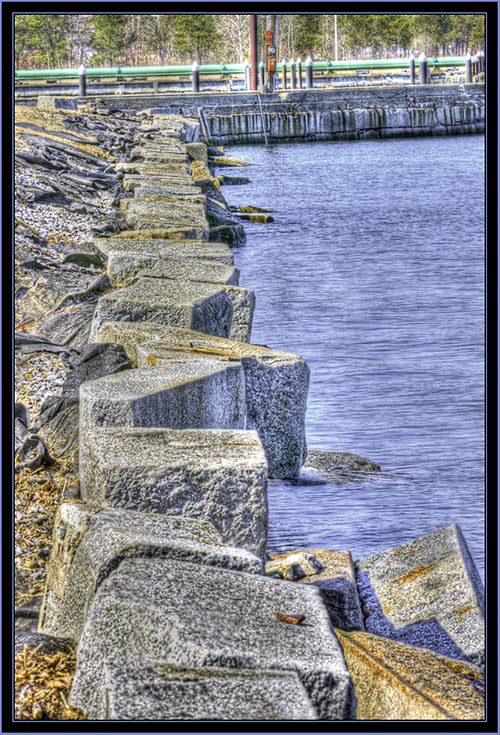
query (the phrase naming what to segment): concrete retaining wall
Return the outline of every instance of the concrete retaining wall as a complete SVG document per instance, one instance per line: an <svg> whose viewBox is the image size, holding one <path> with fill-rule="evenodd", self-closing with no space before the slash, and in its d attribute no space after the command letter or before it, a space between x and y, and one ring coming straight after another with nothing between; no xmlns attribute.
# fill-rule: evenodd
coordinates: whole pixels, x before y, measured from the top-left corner
<svg viewBox="0 0 500 735"><path fill-rule="evenodd" d="M246 92L157 95L139 95L131 99L96 97L90 99L90 104L98 108L148 110L152 113L202 115L204 124L211 143L216 145L289 141L337 140L437 135L453 135L483 133L485 128L485 96L484 85L469 84L465 85L428 85L359 89L348 88L300 90L260 95ZM85 98L69 99L40 97L38 105L74 107L86 102Z"/></svg>
<svg viewBox="0 0 500 735"><path fill-rule="evenodd" d="M118 288L100 298L93 324L92 340L123 344L133 368L83 384L80 393L80 474L82 502L62 504L57 515L39 631L78 641L76 673L70 699L90 719L355 720L357 698L339 639L333 632L332 621L347 631L366 630L395 638L378 615L377 595L384 596L384 566L377 557L359 562L355 570L349 552L296 555L290 560L288 573L265 572L268 476L296 479L306 458L304 423L309 371L302 358L247 343L250 328L236 340L231 330L238 304L232 256L226 244L178 237L184 223L181 197L174 203L176 234L165 238L163 219L154 221L137 207L136 230L95 243L108 258L109 274ZM397 570L390 569L393 586L419 578L440 564L446 575L434 575L436 618L456 647L449 648L472 678L481 676L469 659L482 663L482 599L475 569L460 532L454 527L417 543L417 570L410 555L394 553ZM188 179L201 199L211 193L225 206L211 173L197 189L192 156L207 153L185 145L187 134L193 139L193 126L175 115L147 117L137 136L142 158L158 161L159 149L184 149L164 186L171 200ZM138 173L133 202L141 203L141 190L163 185L153 166ZM152 271L132 271L133 283L120 287L117 264L129 272L136 262ZM413 645L427 647L428 638L418 636L418 610L406 615L414 630ZM202 234L210 231L201 209L195 214ZM305 575L308 585L287 582ZM147 217L147 231L141 228L143 215ZM286 559L277 566L286 571Z"/></svg>

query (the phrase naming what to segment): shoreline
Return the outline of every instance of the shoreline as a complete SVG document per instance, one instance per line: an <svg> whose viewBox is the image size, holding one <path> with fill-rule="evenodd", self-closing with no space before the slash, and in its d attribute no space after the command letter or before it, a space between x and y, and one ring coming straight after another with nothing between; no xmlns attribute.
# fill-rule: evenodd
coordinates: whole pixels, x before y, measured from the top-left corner
<svg viewBox="0 0 500 735"><path fill-rule="evenodd" d="M262 498L265 498L267 471L263 471L266 464L276 468L276 472L296 477L304 459L303 412L305 411L305 395L307 395L307 367L299 357L271 351L268 354L250 345L252 295L234 284L234 275L225 275L224 268L231 269L231 255L228 245L240 242L245 237L240 223L231 215L209 166L206 147L198 143L186 144L181 138L197 126L176 116L143 117L142 133L134 148L149 148L149 157L136 152L136 163L132 162L127 166L127 155L131 153L131 146L119 153L125 166L114 166L113 187L123 186L134 194L125 200L131 203L139 199L135 213L130 205L110 224L114 230L105 238L94 237L90 245L88 241L84 245L84 273L78 273L70 287L71 298L57 289L55 297L46 292L51 288L39 286L43 304L43 296L51 298L56 315L64 312L73 320L75 312L82 314L83 322L71 321L76 335L66 342L61 354L72 360L72 370L88 367L89 359L102 359L104 363L97 366L97 374L90 374L92 383L87 393L80 392L80 404L85 400L85 419L80 411L80 443L85 453L79 458L80 477L84 479L88 510L85 510L78 495L69 498L64 494L68 484L73 484L74 493L78 492L74 483L67 483L67 476L62 490L62 498L68 499L63 511L60 508L54 528L54 539L61 537L63 529L66 541L53 547L49 563L49 576L39 628L50 630L52 635L64 629L63 620L74 609L76 598L72 598L72 585L82 593L83 571L94 564L96 570L105 562L96 556L99 553L99 534L109 533L109 529L116 526L105 525L111 523L112 515L106 520L106 506L112 508L100 495L92 495L92 488L100 485L114 498L113 481L110 483L104 463L101 475L95 476L86 469L90 457L99 464L105 448L107 454L110 448L110 436L116 437L116 462L119 462L120 442L128 442L129 434L133 442L143 441L139 438L152 429L142 429L139 431L120 427L115 423L115 429L98 428L110 420L106 418L115 411L124 411L121 427L158 426L158 419L152 404L143 398L152 390L163 390L170 417L174 421L174 429L157 429L168 442L175 432L191 432L192 436L182 433L195 443L208 441L210 445L210 432L221 429L217 441L228 441L226 452L232 452L232 443L239 444L250 441L243 453L238 449L234 461L243 463L247 476L252 477L250 485L246 479L239 487L245 492L251 488L251 511L256 517L248 525L248 517L244 527L234 526L234 507L229 504L227 519L221 527L193 527L190 531L183 530L180 538L162 554L172 554L175 546L177 555L181 549L185 557L199 563L200 543L206 547L204 554L209 554L211 561L198 567L198 574L211 576L216 589L219 579L228 579L227 574L238 584L246 577L251 577L256 590L269 589L266 594L281 594L277 586L286 585L286 596L294 597L299 592L282 580L264 582L262 567L255 566L259 558L262 566L265 539ZM280 420L287 422L280 427L282 434L285 426L288 438L291 424L297 437L296 448L291 453L287 442L281 446L271 431L272 439L265 440L267 428L261 406L271 398L266 386L267 379L283 381L289 391L291 385L300 397L301 408L298 415L287 415ZM102 712L95 696L96 676L100 676L92 667L89 668L85 656L94 655L95 647L90 619L87 625L84 617L68 638L74 637L78 627L83 625L87 632L83 649L80 647L80 663L77 663L78 683L69 700L90 712ZM200 286L194 280L178 287L171 281L173 299L158 284L165 276L166 264L173 265L173 260L192 249L189 262L191 271L200 264ZM162 328L160 340L151 341L151 336L134 334L132 327L127 337L118 327L101 335L101 331L108 322L121 323L121 314L139 316L139 323L151 321L151 308L155 309ZM342 719L342 715L352 714L354 702L352 684L339 648L331 651L336 660L336 671L344 682L340 712L332 702L322 711L321 719ZM133 568L124 560L116 567L116 562L106 561L114 570L103 575L94 592L88 591L90 609L99 615L99 597L115 578L119 583L122 566L134 574ZM344 588L347 581L349 592L345 615L352 615L353 608L361 618L366 617L356 607L359 584L354 575L354 566L342 577ZM147 506L133 504L126 510L119 499L113 523L124 523L124 532L135 517L134 524ZM110 271L109 243L112 240L117 252L127 254L127 286L120 280L124 274L124 257L121 255L120 270ZM187 386L185 400L177 388L180 375L182 381L194 379L207 386L207 393L189 395L189 383L180 383ZM144 376L145 386L158 374L162 382L143 388L130 382L130 368ZM93 314L92 334L97 337L101 347L91 355L84 351L91 327L89 315ZM302 596L302 604L310 606L312 616L323 610L317 594ZM64 418L68 426L79 418L75 412L75 386L68 406L62 407L68 411ZM319 706L311 690L301 702L307 719L316 719L308 705L308 696L314 708ZM234 323L234 315L239 313L239 342L228 345L228 337L231 337L231 321ZM115 298L118 289L112 287L122 285L120 290L130 289L134 297L122 306ZM213 401L215 385L231 398L228 405L224 407ZM192 512L200 513L197 522L210 523L206 515L206 501L192 506ZM265 447L262 447L255 430L249 430L243 417L251 411ZM135 403L135 419L139 424L128 423L131 420L126 417L128 394ZM48 420L47 427L54 430L47 435L49 454L60 439ZM160 131L160 140L167 140L166 150L160 154L161 147L151 143L154 140L155 123ZM460 541L460 533L450 526L450 549L458 538L459 549L466 548L465 542ZM214 202L209 219L200 207L202 198L209 198ZM472 588L477 596L479 589L473 573L473 562L467 558L467 568L472 576ZM199 332L210 331L199 336L196 357L193 354L193 327ZM104 261L108 255L108 270L100 275L99 265L89 266ZM324 640L326 617L315 632ZM160 575L168 571L158 562L150 562ZM52 349L62 346L45 336L46 346ZM141 682L142 671L130 670L130 676ZM145 444L145 456L153 468L156 458L150 455ZM205 280L209 262L213 264L211 277L214 281ZM134 544L141 534L140 526L134 525ZM214 550L220 546L228 548L222 562L220 552ZM234 470L230 466L226 480L234 482ZM99 166L103 176L109 176L109 166ZM189 461L189 442L184 450L186 453L181 462ZM211 253L208 261L199 260L202 252ZM82 365L75 352L88 356ZM162 532L155 543L163 549ZM118 200L120 196L120 188L114 188L114 198ZM103 395L94 392L101 383L104 389ZM188 413L196 400L197 414ZM162 225L160 213L169 211ZM243 394L250 393L253 396L250 404ZM142 290L147 286L148 298L145 301ZM104 357L104 347L114 347ZM327 586L331 600L331 575ZM433 539L428 550L435 554ZM74 476L74 471L68 468L65 475ZM30 286L22 297L21 304L29 293ZM161 514L166 513L161 503L158 506ZM282 669L283 664L278 661L273 664ZM294 680L296 691L303 691ZM46 622L47 609L50 617L50 624ZM58 409L55 402L52 407L57 415ZM127 482L135 482L131 473ZM97 309L103 314L96 320ZM377 622L376 631L384 630ZM23 322L28 318L21 310ZM274 699L270 709L278 706ZM185 175L185 167L189 167L189 175ZM201 454L196 461L205 461ZM189 666L200 665L192 660ZM298 675L306 682L307 675ZM89 526L92 533L82 530ZM409 568L401 577L411 573ZM260 366L258 372L255 367L256 361ZM102 517L104 526L98 527ZM177 532L171 530L173 540ZM42 487L48 492L47 482ZM314 572L303 576L314 577ZM473 604L469 609L476 614ZM169 160L161 161L163 154ZM234 406L238 407L237 415L234 413ZM50 473L50 464L44 471ZM83 373L85 381L90 375ZM175 244L179 243L180 249L175 249ZM168 370L175 364L174 372ZM152 479L152 489L157 481ZM208 573L208 568L218 571ZM20 470L25 476L28 470ZM129 231L123 229L124 222ZM182 302L182 313L178 311ZM70 564L66 561L70 553ZM334 593L338 585L333 585ZM281 368L283 377L278 374ZM456 550L454 553L466 553Z"/></svg>

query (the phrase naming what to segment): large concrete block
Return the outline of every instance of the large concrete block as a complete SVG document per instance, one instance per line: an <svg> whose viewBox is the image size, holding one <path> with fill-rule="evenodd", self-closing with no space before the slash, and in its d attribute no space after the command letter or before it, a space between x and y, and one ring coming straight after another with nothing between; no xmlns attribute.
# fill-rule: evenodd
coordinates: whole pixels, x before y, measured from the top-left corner
<svg viewBox="0 0 500 735"><path fill-rule="evenodd" d="M175 561L127 559L100 585L91 607L78 649L78 664L70 701L91 717L102 710L105 689L104 668L107 662L123 657L176 663L180 666L282 671L296 672L308 695L319 719L341 720L353 718L355 703L352 684L338 643L332 632L328 616L317 590L264 577ZM305 616L302 624L294 625L277 619L277 613Z"/></svg>
<svg viewBox="0 0 500 735"><path fill-rule="evenodd" d="M159 427L177 429L193 428L202 429L216 428L231 429L243 429L245 421L245 383L243 370L239 362L223 365L212 360L194 357L191 361L174 360L157 368L127 370L82 383L80 387L80 435L83 437L96 426Z"/></svg>
<svg viewBox="0 0 500 735"><path fill-rule="evenodd" d="M356 720L483 720L485 715L484 682L478 668L425 650L363 632L346 632L335 630L342 646L347 666L353 680L357 703Z"/></svg>
<svg viewBox="0 0 500 735"><path fill-rule="evenodd" d="M105 295L99 299L94 313L89 341L93 341L97 336L101 325L108 321L150 321L165 325L182 327L227 338L230 333L233 314L233 303L221 285L189 281L168 281L159 279L139 278L136 282L129 286Z"/></svg>
<svg viewBox="0 0 500 735"><path fill-rule="evenodd" d="M170 202L146 202L139 200L132 200L125 214L125 222L129 227L139 229L158 229L174 225L181 225L197 227L202 231L208 231L208 223L205 216L205 205L185 201L176 203Z"/></svg>
<svg viewBox="0 0 500 735"><path fill-rule="evenodd" d="M190 280L214 283L237 285L239 280L239 269L215 261L203 260L198 261L186 258L166 257L157 257L143 253L131 251L111 251L108 255L107 272L110 280L114 285L124 283L130 279L143 276L179 280Z"/></svg>
<svg viewBox="0 0 500 735"><path fill-rule="evenodd" d="M132 191L139 186L148 185L153 185L160 186L164 184L168 185L191 186L195 189L196 185L188 173L184 175L175 172L169 173L165 173L155 176L148 174L147 176L143 174L126 174L122 180L122 185L125 191Z"/></svg>
<svg viewBox="0 0 500 735"><path fill-rule="evenodd" d="M177 207L184 204L194 204L205 207L205 196L201 193L190 190L187 192L184 190L180 192L177 190L173 190L167 193L147 195L141 194L137 188L134 192L134 198L121 199L119 203L119 208L121 212L140 212L142 207L146 205L152 206L155 203L163 207L168 205Z"/></svg>
<svg viewBox="0 0 500 735"><path fill-rule="evenodd" d="M56 513L51 556L48 564L47 581L39 623L39 632L77 641L81 635L88 609L98 587L125 558L165 558L233 569L241 572L257 574L262 572L262 560L250 552L223 543L220 535L211 524L177 516L171 517L116 508L110 508L91 515L84 503L61 505ZM77 524L75 518L84 522Z"/></svg>
<svg viewBox="0 0 500 735"><path fill-rule="evenodd" d="M297 478L307 453L305 434L305 415L309 382L309 368L303 359L298 356L272 350L263 346L202 335L194 331L168 327L143 322L135 324L124 322L103 324L97 336L98 341L122 344L132 364L144 367L153 367L178 358L190 359L194 355L225 361L230 360L241 361L245 374L247 413L247 428L256 428L264 447L269 466L269 476L276 478Z"/></svg>
<svg viewBox="0 0 500 735"><path fill-rule="evenodd" d="M256 300L254 290L232 285L223 285L223 289L232 302L233 308L233 313L230 331L228 337L233 340L245 342L249 342L250 339ZM138 272L137 277L144 278L149 278L153 274L148 270ZM198 269L198 274L202 274L203 270L201 266ZM191 273L196 274L196 269L192 268ZM197 277L194 280L201 282ZM152 277L158 277L155 273Z"/></svg>
<svg viewBox="0 0 500 735"><path fill-rule="evenodd" d="M266 564L266 574L280 573L282 577L300 584L311 584L319 589L323 600L333 625L345 631L358 630L364 630L364 625L356 583L356 576L350 551L336 551L328 549L309 549L299 552L291 552L275 555Z"/></svg>
<svg viewBox="0 0 500 735"><path fill-rule="evenodd" d="M187 720L191 721L236 720L318 720L315 711L296 673L272 670L228 669L213 667L184 667L171 663L124 659L105 663L104 674L105 708L95 714L98 719L113 720Z"/></svg>
<svg viewBox="0 0 500 735"><path fill-rule="evenodd" d="M81 494L95 512L108 506L161 514L180 515L211 523L220 533L224 543L244 548L262 557L265 550L267 535L267 465L264 452L256 432L240 430L178 430L147 428L94 428L81 438L80 450L85 459L80 465Z"/></svg>
<svg viewBox="0 0 500 735"><path fill-rule="evenodd" d="M162 335L160 339L153 342L140 345L136 348L138 364L145 367L162 364L184 352L187 358L190 354L211 355L216 359L239 359L245 372L247 412L247 428L257 429L265 450L269 465L269 476L276 478L297 478L307 453L305 434L305 415L309 382L309 369L304 360L297 356L271 350L265 347L227 340L213 340L186 330L174 330L168 338Z"/></svg>
<svg viewBox="0 0 500 735"><path fill-rule="evenodd" d="M131 251L158 257L179 257L200 260L218 261L226 265L233 265L234 257L228 245L224 243L206 242L199 240L184 240L177 242L166 239L146 238L142 239L138 238L99 238L91 242L105 255L112 251Z"/></svg>
<svg viewBox="0 0 500 735"><path fill-rule="evenodd" d="M432 650L452 658L470 661L480 667L484 667L484 595L482 583L460 528L453 524L363 560L356 562L359 592L367 631L385 637Z"/></svg>

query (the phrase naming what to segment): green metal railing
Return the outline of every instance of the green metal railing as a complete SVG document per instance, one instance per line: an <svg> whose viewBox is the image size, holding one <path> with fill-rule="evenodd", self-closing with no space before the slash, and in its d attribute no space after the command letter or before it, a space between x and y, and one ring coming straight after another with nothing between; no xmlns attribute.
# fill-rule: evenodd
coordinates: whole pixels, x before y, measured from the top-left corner
<svg viewBox="0 0 500 735"><path fill-rule="evenodd" d="M115 80L137 79L155 77L174 77L185 76L192 77L192 65L177 66L86 68L86 80L107 78ZM386 70L409 69L411 61L407 58L401 59L370 59L346 61L319 61L313 62L313 72L320 73L363 70ZM78 69L57 69L45 70L20 70L15 72L15 82L34 81L52 81L71 79L77 80L79 76ZM199 66L200 77L214 75L228 77L232 75L244 75L245 64L210 64ZM445 68L465 65L465 57L445 57L435 58L429 57L427 61L430 68ZM282 64L277 62L277 73L282 72ZM419 59L415 57L415 66L419 68ZM286 69L290 71L290 62L285 62Z"/></svg>

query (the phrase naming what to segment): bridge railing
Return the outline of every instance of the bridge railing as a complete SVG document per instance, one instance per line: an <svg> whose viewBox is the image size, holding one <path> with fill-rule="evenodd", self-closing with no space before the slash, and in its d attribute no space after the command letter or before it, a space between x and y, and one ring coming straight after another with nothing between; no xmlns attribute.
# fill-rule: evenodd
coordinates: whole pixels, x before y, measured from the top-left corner
<svg viewBox="0 0 500 735"><path fill-rule="evenodd" d="M107 79L118 80L141 79L155 77L174 77L185 76L191 78L192 72L192 65L175 66L129 67L108 67L86 68L87 79ZM399 58L397 59L371 59L340 61L323 60L313 62L313 72L319 74L331 72L366 70L393 70L410 68L410 58ZM79 79L79 69L43 69L41 70L19 70L15 72L15 84L27 81L51 81ZM244 76L246 64L209 64L199 66L199 76L211 76L230 77L234 75ZM465 66L465 57L429 57L428 64L431 69ZM278 74L282 72L282 62L276 64ZM286 71L290 71L291 66L290 62L285 62ZM415 58L415 67L419 67L419 59Z"/></svg>

